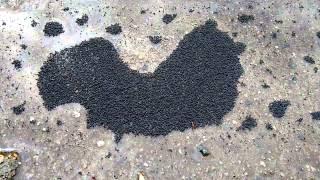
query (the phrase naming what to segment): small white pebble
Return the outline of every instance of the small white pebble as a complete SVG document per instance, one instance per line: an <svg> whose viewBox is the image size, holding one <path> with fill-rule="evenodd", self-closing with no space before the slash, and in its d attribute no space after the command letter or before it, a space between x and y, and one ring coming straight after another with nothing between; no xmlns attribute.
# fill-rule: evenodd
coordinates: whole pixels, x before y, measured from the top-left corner
<svg viewBox="0 0 320 180"><path fill-rule="evenodd" d="M100 147L104 146L105 144L105 142L101 140L99 141L97 141L97 146Z"/></svg>
<svg viewBox="0 0 320 180"><path fill-rule="evenodd" d="M260 161L260 165L264 167L266 167L266 165L264 161Z"/></svg>
<svg viewBox="0 0 320 180"><path fill-rule="evenodd" d="M79 118L81 114L79 112L75 111L73 113L73 117L78 118Z"/></svg>

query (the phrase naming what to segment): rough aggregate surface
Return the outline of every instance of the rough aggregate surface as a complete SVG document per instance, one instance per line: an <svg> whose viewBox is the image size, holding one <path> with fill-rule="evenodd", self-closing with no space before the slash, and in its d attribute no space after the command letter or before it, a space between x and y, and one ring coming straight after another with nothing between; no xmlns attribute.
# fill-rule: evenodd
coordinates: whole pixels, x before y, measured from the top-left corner
<svg viewBox="0 0 320 180"><path fill-rule="evenodd" d="M20 154L19 166L15 174L14 179L99 179L194 179L320 179L320 173L320 139L319 103L320 86L319 65L320 53L320 17L318 0L249 1L245 0L219 0L215 1L203 0L176 1L170 0L139 0L135 1L119 0L80 0L47 1L31 0L0 0L0 55L0 149L14 149ZM120 141L116 144L115 133L107 127L99 126L88 128L89 111L87 107L76 102L59 105L53 109L48 110L38 88L39 74L54 53L61 61L61 65L66 65L66 59L72 64L76 61L66 53L64 59L61 53L71 49L86 50L79 45L99 39L113 49L119 60L118 65L124 66L127 72L135 72L137 78L147 79L160 69L182 40L196 28L204 25L210 19L216 22L219 32L224 32L235 42L240 42L246 45L245 49L238 57L243 70L236 84L237 96L234 101L233 108L224 115L220 125L208 125L201 127L192 122L185 131L175 130L165 135L150 136L141 134L124 133ZM269 108L270 103L281 100L291 101L281 118L274 117ZM44 29L47 22L59 22L63 27L64 32L54 36L45 36ZM237 130L249 116L256 119L256 126L248 130ZM116 35L106 32L106 28L115 24L121 25L121 33ZM160 44L151 44L149 36L161 35L162 39ZM163 23L163 18L166 14L177 15L169 24ZM75 22L86 13L88 20L82 27ZM24 103L24 111L20 114L15 114L12 108ZM100 57L93 49L99 49L91 47L87 52L93 52L88 57ZM21 62L21 68L17 69L13 63L16 59ZM242 23L238 18L242 15L249 15L249 20L245 17ZM307 55L313 59L310 63L304 60ZM4 168L0 168L0 172L10 172ZM26 49L22 49L22 44L27 45ZM89 69L89 65L81 68ZM68 86L64 82L61 86Z"/></svg>

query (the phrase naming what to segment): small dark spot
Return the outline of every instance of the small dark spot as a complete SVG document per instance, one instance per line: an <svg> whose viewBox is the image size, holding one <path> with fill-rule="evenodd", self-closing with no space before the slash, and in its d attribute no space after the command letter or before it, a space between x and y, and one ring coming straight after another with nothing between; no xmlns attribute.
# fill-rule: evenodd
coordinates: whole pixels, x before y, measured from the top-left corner
<svg viewBox="0 0 320 180"><path fill-rule="evenodd" d="M176 18L177 14L165 14L162 19L162 20L165 24L169 24L171 22Z"/></svg>
<svg viewBox="0 0 320 180"><path fill-rule="evenodd" d="M6 22L3 22L2 25L5 26L6 24Z"/></svg>
<svg viewBox="0 0 320 180"><path fill-rule="evenodd" d="M316 33L316 35L319 39L320 38L320 31Z"/></svg>
<svg viewBox="0 0 320 180"><path fill-rule="evenodd" d="M23 44L20 45L20 46L23 50L27 49L27 45Z"/></svg>
<svg viewBox="0 0 320 180"><path fill-rule="evenodd" d="M266 129L269 130L273 130L273 126L269 123L266 124Z"/></svg>
<svg viewBox="0 0 320 180"><path fill-rule="evenodd" d="M314 69L314 73L317 73L318 72L318 68L316 67L314 67L313 71Z"/></svg>
<svg viewBox="0 0 320 180"><path fill-rule="evenodd" d="M277 33L276 32L272 32L271 36L272 36L273 39L276 39L277 37Z"/></svg>
<svg viewBox="0 0 320 180"><path fill-rule="evenodd" d="M256 119L252 118L251 116L247 116L245 120L242 122L241 126L237 128L238 132L240 130L250 130L255 127L257 126L257 122Z"/></svg>
<svg viewBox="0 0 320 180"><path fill-rule="evenodd" d="M62 33L64 33L63 27L62 24L61 24L58 22L47 22L43 31L45 36L49 36L49 37L53 36L57 36Z"/></svg>
<svg viewBox="0 0 320 180"><path fill-rule="evenodd" d="M259 62L260 66L262 64L264 64L264 62L265 61L261 60Z"/></svg>
<svg viewBox="0 0 320 180"><path fill-rule="evenodd" d="M195 12L194 11L194 9L189 9L189 13Z"/></svg>
<svg viewBox="0 0 320 180"><path fill-rule="evenodd" d="M273 117L280 118L282 118L284 115L287 109L287 108L290 104L291 103L287 100L277 100L279 101L275 101L269 104L269 111L272 113Z"/></svg>
<svg viewBox="0 0 320 180"><path fill-rule="evenodd" d="M206 147L201 144L198 146L197 145L197 149L202 155L203 156L205 157L210 155L210 153Z"/></svg>
<svg viewBox="0 0 320 180"><path fill-rule="evenodd" d="M23 103L12 108L12 110L14 114L18 115L22 114L25 110L25 107L24 107L26 103L26 101L23 102Z"/></svg>
<svg viewBox="0 0 320 180"><path fill-rule="evenodd" d="M270 88L271 87L267 84L265 83L261 85L264 89Z"/></svg>
<svg viewBox="0 0 320 180"><path fill-rule="evenodd" d="M237 32L233 32L232 35L233 37L237 37L238 33Z"/></svg>
<svg viewBox="0 0 320 180"><path fill-rule="evenodd" d="M238 21L242 23L248 23L249 21L253 21L255 19L253 15L249 15L243 14L238 16Z"/></svg>
<svg viewBox="0 0 320 180"><path fill-rule="evenodd" d="M114 35L120 34L122 32L122 28L117 22L116 24L110 25L110 26L106 28L106 32L111 34Z"/></svg>
<svg viewBox="0 0 320 180"><path fill-rule="evenodd" d="M309 56L305 56L304 59L304 61L310 64L315 64L315 62L313 58Z"/></svg>
<svg viewBox="0 0 320 180"><path fill-rule="evenodd" d="M32 20L31 25L32 27L36 27L38 23L34 20Z"/></svg>
<svg viewBox="0 0 320 180"><path fill-rule="evenodd" d="M82 17L77 19L76 22L79 26L82 26L88 22L88 18L87 14L84 14Z"/></svg>
<svg viewBox="0 0 320 180"><path fill-rule="evenodd" d="M253 9L253 6L252 5L248 5L248 9Z"/></svg>
<svg viewBox="0 0 320 180"><path fill-rule="evenodd" d="M14 60L12 63L14 66L16 70L18 70L22 68L22 64L20 60Z"/></svg>
<svg viewBox="0 0 320 180"><path fill-rule="evenodd" d="M162 41L162 37L160 36L149 36L149 40L154 44L157 44L161 42Z"/></svg>
<svg viewBox="0 0 320 180"><path fill-rule="evenodd" d="M64 12L69 11L70 8L69 7L65 7L64 9L63 7L63 11L66 11Z"/></svg>
<svg viewBox="0 0 320 180"><path fill-rule="evenodd" d="M281 20L276 20L274 21L278 24L282 24L284 22Z"/></svg>
<svg viewBox="0 0 320 180"><path fill-rule="evenodd" d="M141 9L140 14L146 14L146 10L142 10Z"/></svg>
<svg viewBox="0 0 320 180"><path fill-rule="evenodd" d="M81 177L83 174L80 170L78 173Z"/></svg>
<svg viewBox="0 0 320 180"><path fill-rule="evenodd" d="M291 36L294 37L296 36L296 34L293 30Z"/></svg>
<svg viewBox="0 0 320 180"><path fill-rule="evenodd" d="M63 124L61 120L57 120L56 124L58 125L56 126L61 126Z"/></svg>
<svg viewBox="0 0 320 180"><path fill-rule="evenodd" d="M108 154L104 157L109 158L112 156L112 155L111 151L110 153L109 151Z"/></svg>
<svg viewBox="0 0 320 180"><path fill-rule="evenodd" d="M298 122L300 124L303 120L303 118L299 118L299 119L295 121Z"/></svg>
<svg viewBox="0 0 320 180"><path fill-rule="evenodd" d="M313 120L320 120L320 111L316 111L318 112L314 112L310 113L312 117Z"/></svg>

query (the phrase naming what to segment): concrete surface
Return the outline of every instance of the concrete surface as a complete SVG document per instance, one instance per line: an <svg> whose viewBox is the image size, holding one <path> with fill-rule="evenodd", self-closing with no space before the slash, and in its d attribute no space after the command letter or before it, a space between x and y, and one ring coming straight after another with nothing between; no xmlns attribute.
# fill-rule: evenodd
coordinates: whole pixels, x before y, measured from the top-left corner
<svg viewBox="0 0 320 180"><path fill-rule="evenodd" d="M320 38L316 36L320 29L320 2L316 0L284 0L254 1L240 0L196 1L150 0L144 1L82 0L76 1L2 0L0 14L1 61L0 66L0 148L15 148L21 157L21 165L14 179L93 179L168 179L320 179L320 121L311 118L310 113L320 111L320 76L316 69L320 67ZM50 53L61 50L93 37L103 37L113 43L123 60L133 69L143 72L153 72L160 62L165 60L185 34L210 18L216 21L220 30L228 32L235 41L246 44L246 51L240 55L240 59L244 72L238 84L239 97L233 110L225 116L222 125L187 130L183 132L173 132L163 137L150 137L125 135L119 144L115 144L112 132L102 128L86 129L86 109L78 104L63 105L50 112L45 109L37 87L37 74ZM268 107L273 101L281 99L291 101L283 118L274 118ZM65 32L55 37L45 37L43 30L47 21L59 21L63 26ZM257 127L243 131L236 131L248 115L257 119ZM123 32L116 36L105 32L105 28L116 23L121 24ZM161 44L155 45L149 41L149 35L159 35L163 37ZM167 25L161 21L165 13L178 15ZM80 27L75 21L84 14L88 14L88 23ZM254 20L240 23L237 17L243 14L254 16ZM25 102L24 111L20 114L15 114L12 108ZM12 63L16 60L21 61L21 68L17 70ZM315 64L309 63L304 60L305 56L313 57ZM274 128L265 128L268 122ZM21 48L22 43L26 45L26 49ZM141 10L145 10L146 14L141 14ZM33 27L33 20L38 24ZM68 6L68 11L62 10ZM206 155L205 150L211 153Z"/></svg>

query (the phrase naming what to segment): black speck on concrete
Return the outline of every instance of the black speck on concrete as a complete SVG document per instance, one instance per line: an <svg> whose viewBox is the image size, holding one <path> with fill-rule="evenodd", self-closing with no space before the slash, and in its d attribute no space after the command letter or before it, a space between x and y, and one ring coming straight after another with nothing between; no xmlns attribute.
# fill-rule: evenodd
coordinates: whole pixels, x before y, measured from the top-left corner
<svg viewBox="0 0 320 180"><path fill-rule="evenodd" d="M160 36L149 36L149 40L154 44L158 44L162 41L162 37Z"/></svg>
<svg viewBox="0 0 320 180"><path fill-rule="evenodd" d="M273 126L269 123L266 124L266 129L271 131L272 129L273 131Z"/></svg>
<svg viewBox="0 0 320 180"><path fill-rule="evenodd" d="M290 102L287 100L278 100L276 101L275 101L269 104L269 111L272 113L273 117L280 118L282 118L284 116L288 106L290 105Z"/></svg>
<svg viewBox="0 0 320 180"><path fill-rule="evenodd" d="M18 115L22 114L25 110L25 107L24 107L26 103L26 102L23 103L14 107L12 107L12 110L14 114Z"/></svg>
<svg viewBox="0 0 320 180"><path fill-rule="evenodd" d="M18 70L22 68L22 64L20 60L15 60L11 63L13 64L15 69Z"/></svg>
<svg viewBox="0 0 320 180"><path fill-rule="evenodd" d="M315 60L311 57L309 56L305 56L304 59L304 61L310 64L315 64Z"/></svg>
<svg viewBox="0 0 320 180"><path fill-rule="evenodd" d="M79 26L82 26L87 23L89 18L88 18L87 14L84 14L82 17L77 19L76 22Z"/></svg>
<svg viewBox="0 0 320 180"><path fill-rule="evenodd" d="M252 118L251 116L247 116L245 120L242 122L241 126L237 128L238 132L240 130L251 130L255 127L257 126L257 122L256 119Z"/></svg>
<svg viewBox="0 0 320 180"><path fill-rule="evenodd" d="M61 24L58 22L47 22L43 31L45 36L49 36L49 37L53 36L57 36L62 33L64 33L63 27L62 24Z"/></svg>
<svg viewBox="0 0 320 180"><path fill-rule="evenodd" d="M23 44L20 45L20 46L23 50L27 49L27 45Z"/></svg>
<svg viewBox="0 0 320 180"><path fill-rule="evenodd" d="M205 24L195 28L180 41L177 47L167 59L158 66L153 74L142 74L129 68L122 60L112 43L103 38L94 38L77 45L52 54L41 68L37 85L46 108L51 110L60 105L71 103L78 103L85 107L88 113L87 120L87 128L93 128L99 126L111 130L115 133L115 141L119 142L123 134L130 134L152 136L166 135L173 131L184 131L192 128L194 123L198 127L221 124L224 116L233 109L238 94L237 87L238 80L243 71L238 56L245 50L245 45L241 43L235 43L228 34L217 29L217 23L209 19Z"/></svg>
<svg viewBox="0 0 320 180"><path fill-rule="evenodd" d="M239 15L238 17L238 21L242 23L249 23L249 22L254 20L255 19L253 15L241 14L243 15Z"/></svg>
<svg viewBox="0 0 320 180"><path fill-rule="evenodd" d="M206 147L201 144L198 146L197 145L197 149L202 155L203 156L205 157L210 155L210 153Z"/></svg>
<svg viewBox="0 0 320 180"><path fill-rule="evenodd" d="M263 87L261 88L267 89L271 87L267 84L265 83L261 85Z"/></svg>
<svg viewBox="0 0 320 180"><path fill-rule="evenodd" d="M177 16L177 14L165 14L162 19L162 21L166 24L168 24L172 22Z"/></svg>
<svg viewBox="0 0 320 180"><path fill-rule="evenodd" d="M39 24L34 20L32 20L31 25L33 27L35 27Z"/></svg>
<svg viewBox="0 0 320 180"><path fill-rule="evenodd" d="M110 25L110 26L106 28L106 32L111 34L114 35L120 34L122 32L122 28L117 22L116 24Z"/></svg>
<svg viewBox="0 0 320 180"><path fill-rule="evenodd" d="M318 112L312 112L311 115L313 120L320 120L320 111L316 111Z"/></svg>
<svg viewBox="0 0 320 180"><path fill-rule="evenodd" d="M316 33L316 35L319 39L320 38L320 31Z"/></svg>

